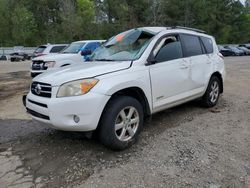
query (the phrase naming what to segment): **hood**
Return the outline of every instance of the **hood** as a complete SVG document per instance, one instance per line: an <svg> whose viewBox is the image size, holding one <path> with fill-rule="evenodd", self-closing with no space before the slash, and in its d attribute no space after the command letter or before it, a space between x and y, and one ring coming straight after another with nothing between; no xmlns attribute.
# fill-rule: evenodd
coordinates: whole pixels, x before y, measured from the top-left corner
<svg viewBox="0 0 250 188"><path fill-rule="evenodd" d="M33 81L34 81L51 84L53 86L58 86L64 83L71 81L78 80L78 79L91 78L95 77L99 75L110 73L116 71L118 71L129 68L131 64L131 61L125 61L121 62L86 62L82 64L72 65L60 68L47 71L44 73L34 78Z"/></svg>
<svg viewBox="0 0 250 188"><path fill-rule="evenodd" d="M32 60L35 61L58 61L67 59L71 59L76 56L79 56L79 54L65 54L59 53L61 54L50 54L42 56L37 57Z"/></svg>

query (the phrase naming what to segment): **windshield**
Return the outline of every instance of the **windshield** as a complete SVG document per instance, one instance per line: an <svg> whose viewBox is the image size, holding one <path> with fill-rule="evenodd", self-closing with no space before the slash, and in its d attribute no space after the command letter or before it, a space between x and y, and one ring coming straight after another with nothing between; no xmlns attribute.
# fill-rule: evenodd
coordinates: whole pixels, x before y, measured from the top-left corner
<svg viewBox="0 0 250 188"><path fill-rule="evenodd" d="M85 42L75 42L73 43L72 43L61 52L64 53L68 53L77 54L82 48L85 44Z"/></svg>
<svg viewBox="0 0 250 188"><path fill-rule="evenodd" d="M113 37L105 43L94 52L90 58L90 61L129 61L137 59L140 57L150 42L154 35L150 33L143 30L138 29L134 29L118 34L119 35Z"/></svg>
<svg viewBox="0 0 250 188"><path fill-rule="evenodd" d="M35 51L35 53L42 53L46 48L46 46L39 46Z"/></svg>

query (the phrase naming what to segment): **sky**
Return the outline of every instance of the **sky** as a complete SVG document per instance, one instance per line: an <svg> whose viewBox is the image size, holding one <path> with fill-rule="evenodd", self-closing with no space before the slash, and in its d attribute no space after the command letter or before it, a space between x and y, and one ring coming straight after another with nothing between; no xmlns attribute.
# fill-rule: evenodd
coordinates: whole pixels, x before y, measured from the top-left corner
<svg viewBox="0 0 250 188"><path fill-rule="evenodd" d="M245 0L239 0L243 3L245 3Z"/></svg>

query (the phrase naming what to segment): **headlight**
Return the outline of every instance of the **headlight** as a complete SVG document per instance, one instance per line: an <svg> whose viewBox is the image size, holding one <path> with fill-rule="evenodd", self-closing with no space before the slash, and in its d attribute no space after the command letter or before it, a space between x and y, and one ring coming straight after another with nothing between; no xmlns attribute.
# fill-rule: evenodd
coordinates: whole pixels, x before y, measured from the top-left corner
<svg viewBox="0 0 250 188"><path fill-rule="evenodd" d="M87 93L97 84L99 80L97 79L82 79L84 80L79 80L66 83L60 86L59 90L57 94L57 97L62 97L77 96L82 95Z"/></svg>
<svg viewBox="0 0 250 188"><path fill-rule="evenodd" d="M43 66L50 68L54 67L56 63L55 61L49 61L45 62L45 65Z"/></svg>

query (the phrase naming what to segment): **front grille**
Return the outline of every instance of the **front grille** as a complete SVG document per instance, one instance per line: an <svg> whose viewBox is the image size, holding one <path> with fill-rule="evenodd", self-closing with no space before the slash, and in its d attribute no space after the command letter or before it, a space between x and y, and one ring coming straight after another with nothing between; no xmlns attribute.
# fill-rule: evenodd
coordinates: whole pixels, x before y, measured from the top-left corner
<svg viewBox="0 0 250 188"><path fill-rule="evenodd" d="M35 117L47 120L50 120L49 116L44 115L34 111L28 108L26 108L27 112L28 113Z"/></svg>
<svg viewBox="0 0 250 188"><path fill-rule="evenodd" d="M50 98L51 98L52 88L50 84L43 83L37 82L33 82L31 85L31 90L32 94L43 97Z"/></svg>
<svg viewBox="0 0 250 188"><path fill-rule="evenodd" d="M32 66L32 70L46 70L49 68L45 66L45 62L41 60L35 60L34 62L33 60Z"/></svg>

